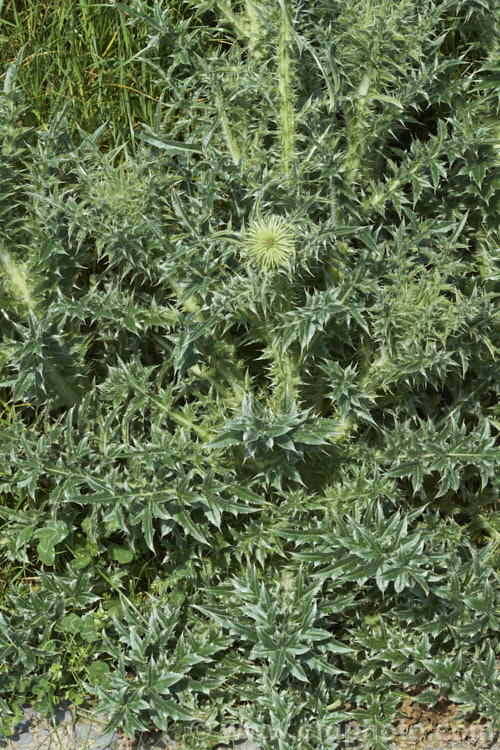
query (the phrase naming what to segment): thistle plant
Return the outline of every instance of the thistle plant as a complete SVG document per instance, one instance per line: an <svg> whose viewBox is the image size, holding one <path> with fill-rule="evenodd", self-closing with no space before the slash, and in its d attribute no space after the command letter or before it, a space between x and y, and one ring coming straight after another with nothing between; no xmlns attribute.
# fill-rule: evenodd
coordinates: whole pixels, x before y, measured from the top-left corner
<svg viewBox="0 0 500 750"><path fill-rule="evenodd" d="M100 97L82 120L77 97L61 110L61 88L55 87L45 116L21 99L33 84L22 46L0 94L1 435L0 440L0 732L9 733L27 702L44 712L60 697L104 712L130 736L153 728L188 736L194 725L215 745L227 724L244 726L261 748L335 748L340 727L355 719L369 747L383 750L408 692L430 707L445 696L461 714L498 722L500 637L499 518L499 322L498 318L500 169L497 138L500 11L487 2L390 0L320 1L140 0L108 6L99 40L97 3L44 3L55 30L59 19L72 18L71 40L87 41L93 82L104 98L105 60L116 74L113 87L135 86L126 106L107 124ZM14 2L3 3L0 18L16 29ZM38 69L45 82L54 62L41 56ZM57 63L66 71L67 49Z"/></svg>

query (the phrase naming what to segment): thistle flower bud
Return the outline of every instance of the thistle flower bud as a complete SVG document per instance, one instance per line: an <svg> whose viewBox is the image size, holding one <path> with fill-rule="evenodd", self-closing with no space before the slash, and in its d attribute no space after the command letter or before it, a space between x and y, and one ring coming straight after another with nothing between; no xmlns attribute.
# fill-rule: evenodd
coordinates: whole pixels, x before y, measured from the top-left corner
<svg viewBox="0 0 500 750"><path fill-rule="evenodd" d="M289 266L295 251L293 232L288 222L282 217L275 215L269 215L251 221L249 227L244 236L244 250L246 256L251 263L265 271L275 268Z"/></svg>

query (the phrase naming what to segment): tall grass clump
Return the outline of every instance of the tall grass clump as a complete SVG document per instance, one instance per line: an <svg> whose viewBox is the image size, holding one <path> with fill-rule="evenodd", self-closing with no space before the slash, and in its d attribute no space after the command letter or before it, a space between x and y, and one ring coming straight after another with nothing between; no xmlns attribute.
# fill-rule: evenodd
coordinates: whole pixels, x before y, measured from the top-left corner
<svg viewBox="0 0 500 750"><path fill-rule="evenodd" d="M105 131L101 139L101 147L107 149L119 144L134 150L133 130L140 121L154 125L162 116L166 91L155 85L155 72L138 55L148 43L148 19L138 19L132 25L126 11L129 5L106 0L5 0L0 5L0 58L3 62L0 80L4 78L9 64L19 57L17 82L20 99L28 105L24 120L25 124L46 129L47 125L62 108L67 114L69 135L76 135L78 126L90 132L105 122ZM182 3L171 3L176 9L173 22L182 11ZM157 63L162 59L166 38L158 50ZM155 59L151 53L149 63Z"/></svg>
<svg viewBox="0 0 500 750"><path fill-rule="evenodd" d="M127 735L159 728L216 742L227 724L242 724L264 750L336 748L345 722L356 720L367 748L387 749L392 725L408 693L431 708L443 697L457 705L460 715L498 722L500 637L499 378L498 266L500 187L498 103L500 13L493 3L458 0L336 0L249 2L137 0L103 7L103 23L79 38L83 57L122 41L116 68L125 78L138 70L158 99L154 113L138 108L122 119L124 102L108 98L108 114L94 104L86 121L71 118L83 105L70 90L68 103L43 85L47 114L27 99L26 50L17 50L0 95L1 433L0 448L0 730L9 734L27 701L44 710L61 698L91 703ZM37 63L40 78L64 69L62 48L55 61ZM84 12L84 4L60 1L58 15ZM6 3L2 12L12 27L21 4ZM129 55L128 38L143 46Z"/></svg>

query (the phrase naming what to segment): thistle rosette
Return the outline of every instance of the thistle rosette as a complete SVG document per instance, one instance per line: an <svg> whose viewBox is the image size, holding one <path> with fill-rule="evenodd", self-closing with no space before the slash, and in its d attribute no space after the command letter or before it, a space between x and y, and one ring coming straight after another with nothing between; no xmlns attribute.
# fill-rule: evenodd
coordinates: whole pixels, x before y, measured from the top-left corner
<svg viewBox="0 0 500 750"><path fill-rule="evenodd" d="M244 235L243 244L246 257L252 265L266 271L285 267L289 267L295 251L294 234L290 225L285 218L275 215L270 215L250 221L249 226Z"/></svg>

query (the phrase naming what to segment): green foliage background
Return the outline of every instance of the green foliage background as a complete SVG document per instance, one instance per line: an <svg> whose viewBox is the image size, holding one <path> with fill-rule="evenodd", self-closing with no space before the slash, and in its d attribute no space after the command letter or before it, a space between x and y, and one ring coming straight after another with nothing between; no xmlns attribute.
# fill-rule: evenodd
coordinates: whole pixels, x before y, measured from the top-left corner
<svg viewBox="0 0 500 750"><path fill-rule="evenodd" d="M338 727L351 718L366 726L366 747L386 748L391 724L409 687L421 689L416 699L431 706L444 694L463 712L499 721L500 585L498 287L500 8L496 0L301 0L96 3L55 0L44 4L0 3L4 72L0 108L1 417L0 454L0 729L10 732L27 700L43 710L62 697L79 704L90 696L127 733L197 725L212 740L229 723L243 723L263 748L337 748ZM270 215L284 218L296 248L286 268L249 263L246 229Z"/></svg>

